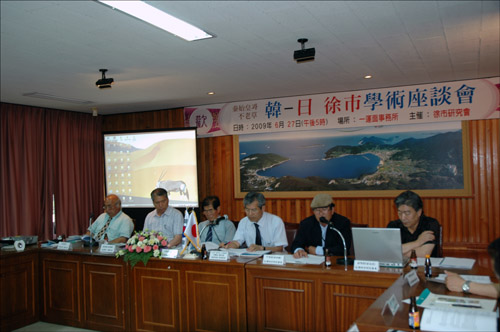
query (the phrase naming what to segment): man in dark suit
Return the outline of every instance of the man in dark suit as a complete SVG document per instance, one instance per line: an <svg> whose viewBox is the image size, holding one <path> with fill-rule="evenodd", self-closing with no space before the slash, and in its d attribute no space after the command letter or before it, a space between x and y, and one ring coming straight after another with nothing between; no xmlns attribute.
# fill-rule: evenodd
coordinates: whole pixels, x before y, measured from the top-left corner
<svg viewBox="0 0 500 332"><path fill-rule="evenodd" d="M350 220L342 215L335 213L335 206L330 195L326 194L317 194L311 202L311 207L313 211L313 215L301 221L295 238L292 244L292 251L295 258L305 257L309 254L320 255L325 255L325 249L328 249L329 254L341 256L344 254L344 249L343 242L338 233L330 228L329 224L341 232L345 240L347 251L349 251L352 241L352 236L350 226Z"/></svg>

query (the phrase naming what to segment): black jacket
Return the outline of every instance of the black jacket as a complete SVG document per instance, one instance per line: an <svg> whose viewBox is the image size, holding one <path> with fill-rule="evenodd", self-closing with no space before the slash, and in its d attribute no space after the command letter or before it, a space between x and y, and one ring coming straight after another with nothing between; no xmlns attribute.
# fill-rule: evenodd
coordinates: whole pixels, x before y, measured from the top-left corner
<svg viewBox="0 0 500 332"><path fill-rule="evenodd" d="M309 246L322 246L322 236L320 224L313 215L301 221L300 225L292 245L292 254L296 248L303 248L304 250ZM341 232L345 239L347 250L348 254L352 243L352 236L349 219L341 215L334 213L331 219L333 226ZM344 248L341 237L335 231L328 228L326 234L325 245L325 249L328 249L330 254L337 256L344 256Z"/></svg>

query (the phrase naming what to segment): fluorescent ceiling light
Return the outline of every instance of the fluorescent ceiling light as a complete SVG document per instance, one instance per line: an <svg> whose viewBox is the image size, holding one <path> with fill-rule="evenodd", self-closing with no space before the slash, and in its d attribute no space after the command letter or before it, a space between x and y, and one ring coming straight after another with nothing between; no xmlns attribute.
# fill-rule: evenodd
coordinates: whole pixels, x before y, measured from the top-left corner
<svg viewBox="0 0 500 332"><path fill-rule="evenodd" d="M188 41L210 38L214 37L213 36L194 26L166 13L141 1L112 1L96 0L115 9L117 9L157 27L171 33Z"/></svg>
<svg viewBox="0 0 500 332"><path fill-rule="evenodd" d="M52 100L69 103L70 103L83 105L95 103L94 102L72 98L57 96L49 94L42 93L36 92L32 92L28 93L24 93L21 95L28 97L38 98L43 99Z"/></svg>

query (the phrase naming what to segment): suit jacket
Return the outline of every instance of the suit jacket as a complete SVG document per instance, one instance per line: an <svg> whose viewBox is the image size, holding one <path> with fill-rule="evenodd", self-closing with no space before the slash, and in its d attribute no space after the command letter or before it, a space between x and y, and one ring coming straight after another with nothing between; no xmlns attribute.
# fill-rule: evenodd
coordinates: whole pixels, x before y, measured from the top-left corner
<svg viewBox="0 0 500 332"><path fill-rule="evenodd" d="M292 245L292 253L298 248L306 249L309 246L322 246L322 236L320 224L313 215L301 221L300 225ZM344 237L348 253L352 243L352 236L349 219L341 215L334 213L330 221L332 222L334 227L340 231ZM344 248L342 240L338 233L328 228L326 233L325 244L325 249L328 249L332 255L340 256L344 256Z"/></svg>

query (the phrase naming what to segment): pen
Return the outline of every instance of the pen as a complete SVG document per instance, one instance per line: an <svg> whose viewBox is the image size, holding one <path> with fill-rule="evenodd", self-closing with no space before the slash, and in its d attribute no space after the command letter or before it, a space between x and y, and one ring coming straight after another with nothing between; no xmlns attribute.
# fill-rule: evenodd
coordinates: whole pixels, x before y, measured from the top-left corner
<svg viewBox="0 0 500 332"><path fill-rule="evenodd" d="M459 304L453 303L455 304L452 304L452 306L457 307L476 308L479 309L483 308L479 305L475 305L465 304Z"/></svg>

